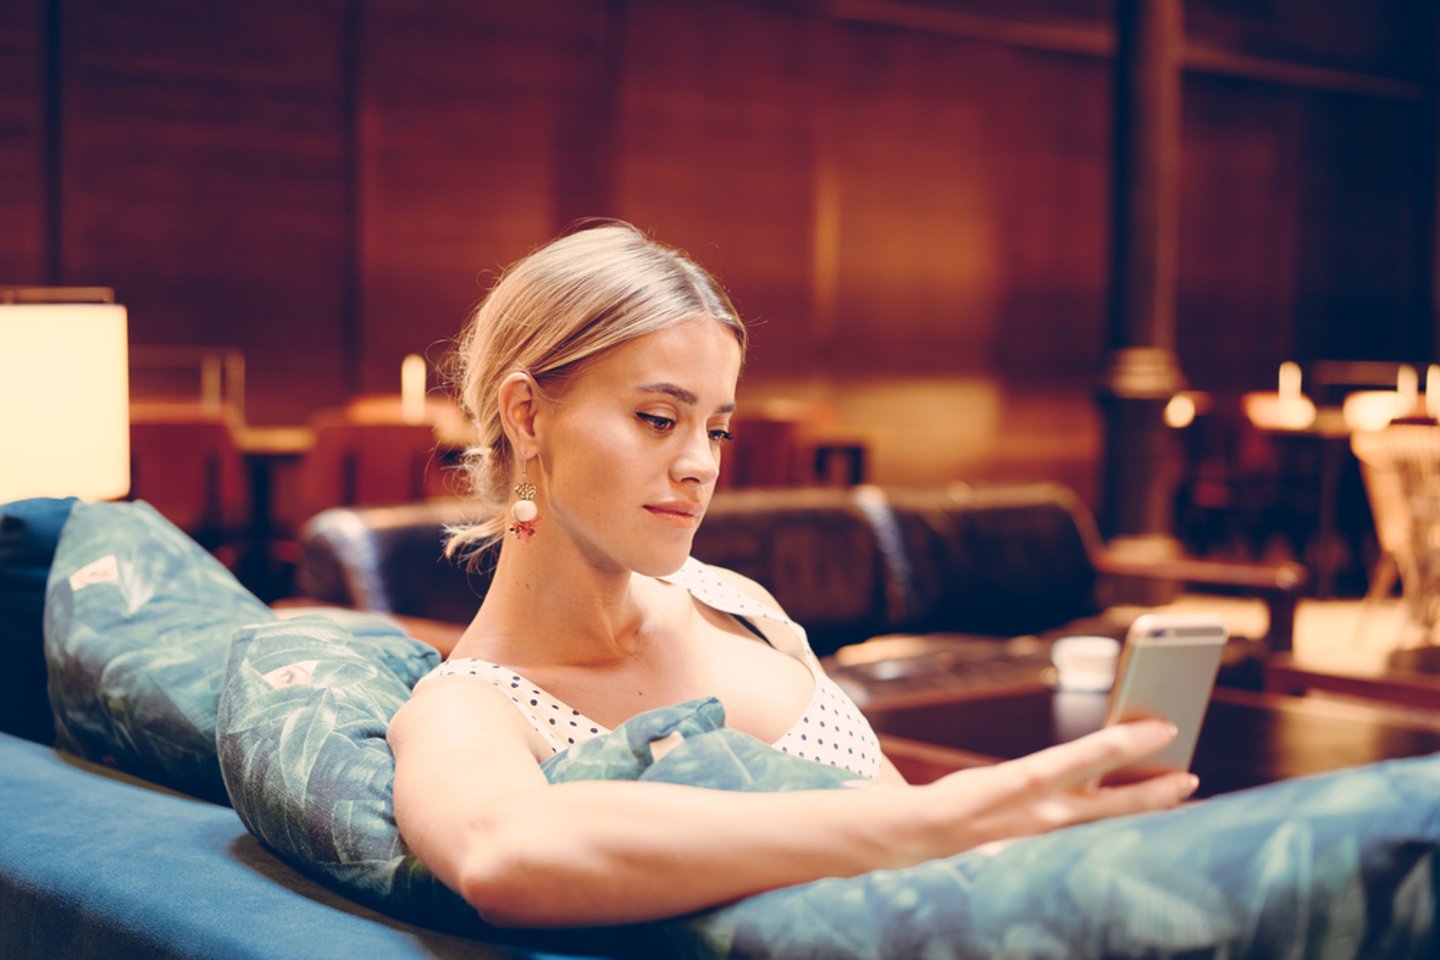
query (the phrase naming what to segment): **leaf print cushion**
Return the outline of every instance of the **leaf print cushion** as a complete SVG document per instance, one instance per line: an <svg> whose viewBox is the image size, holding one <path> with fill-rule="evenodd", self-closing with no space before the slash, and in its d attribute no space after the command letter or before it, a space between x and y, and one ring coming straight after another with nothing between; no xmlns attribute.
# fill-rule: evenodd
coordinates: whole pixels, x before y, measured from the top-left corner
<svg viewBox="0 0 1440 960"><path fill-rule="evenodd" d="M217 744L221 767L234 807L249 831L303 871L359 901L395 917L438 929L512 943L574 944L592 952L612 935L580 932L532 934L489 928L465 901L446 887L403 846L395 822L391 798L394 764L385 736L388 723L419 679L439 664L438 652L415 640L358 636L326 617L304 617L246 627L235 636L219 704Z"/></svg>
<svg viewBox="0 0 1440 960"><path fill-rule="evenodd" d="M217 802L227 802L214 751L215 711L231 637L241 625L275 620L275 614L247 591L224 566L145 502L76 504L61 534L48 581L44 630L49 695L60 747L161 784Z"/></svg>
<svg viewBox="0 0 1440 960"><path fill-rule="evenodd" d="M235 640L219 711L221 764L237 810L251 831L306 872L391 916L453 932L544 949L582 949L630 956L763 957L1113 957L1438 956L1437 880L1440 876L1440 759L1399 761L1217 798L1167 813L1121 819L980 849L915 867L788 887L694 915L651 924L597 930L514 932L489 927L410 853L397 833L391 799L393 765L384 730L429 662L419 658L404 669L329 621L294 621L247 627ZM720 789L772 790L840 787L850 776L781 752L726 727L719 701L708 699L654 710L543 764L551 782L597 779L661 780Z"/></svg>

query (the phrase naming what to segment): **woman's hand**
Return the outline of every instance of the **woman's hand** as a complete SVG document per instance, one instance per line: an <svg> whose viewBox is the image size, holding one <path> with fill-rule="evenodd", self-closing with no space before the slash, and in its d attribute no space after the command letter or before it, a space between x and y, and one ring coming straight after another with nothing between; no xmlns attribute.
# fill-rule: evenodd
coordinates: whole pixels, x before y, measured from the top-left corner
<svg viewBox="0 0 1440 960"><path fill-rule="evenodd" d="M1102 778L1160 750L1175 736L1175 728L1163 720L1145 720L1108 727L1093 734L1010 762L955 772L923 788L927 815L934 818L938 857L996 840L1034 835L1077 824L1174 807L1195 792L1199 779L1186 772L1174 772L1117 786L1098 786Z"/></svg>

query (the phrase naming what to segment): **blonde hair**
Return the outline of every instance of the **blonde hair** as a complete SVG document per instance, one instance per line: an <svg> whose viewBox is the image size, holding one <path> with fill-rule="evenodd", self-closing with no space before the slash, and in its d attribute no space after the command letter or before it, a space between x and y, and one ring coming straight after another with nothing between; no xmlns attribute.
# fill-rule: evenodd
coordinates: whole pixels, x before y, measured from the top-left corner
<svg viewBox="0 0 1440 960"><path fill-rule="evenodd" d="M587 360L630 340L689 321L708 318L731 328L744 353L748 335L732 303L714 278L680 251L656 242L629 224L614 222L573 233L547 243L505 270L475 311L457 345L454 361L461 403L474 424L476 441L464 457L470 489L487 509L488 519L450 530L446 553L479 551L501 537L509 519L503 507L507 501L515 457L501 426L498 391L505 378L518 370L529 374L543 391L560 390Z"/></svg>

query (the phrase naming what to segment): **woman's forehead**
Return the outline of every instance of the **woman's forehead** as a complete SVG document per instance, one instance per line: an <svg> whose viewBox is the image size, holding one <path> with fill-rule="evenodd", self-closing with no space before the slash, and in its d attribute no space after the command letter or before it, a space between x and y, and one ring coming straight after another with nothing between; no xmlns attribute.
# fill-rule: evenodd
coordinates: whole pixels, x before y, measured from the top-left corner
<svg viewBox="0 0 1440 960"><path fill-rule="evenodd" d="M715 321L700 320L681 324L638 337L609 350L595 359L582 376L581 380L604 381L607 388L634 388L655 384L670 384L714 402L720 393L719 402L732 401L741 361L740 345L727 327Z"/></svg>

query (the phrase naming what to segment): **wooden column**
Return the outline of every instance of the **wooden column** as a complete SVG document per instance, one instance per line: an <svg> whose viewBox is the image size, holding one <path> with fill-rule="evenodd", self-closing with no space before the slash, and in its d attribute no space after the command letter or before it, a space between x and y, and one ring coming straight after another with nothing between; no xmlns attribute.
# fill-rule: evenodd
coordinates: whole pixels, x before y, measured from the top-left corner
<svg viewBox="0 0 1440 960"><path fill-rule="evenodd" d="M1099 389L1105 427L1102 487L1102 523L1106 536L1137 544L1170 545L1172 498L1175 481L1171 439L1163 422L1163 407L1183 383L1174 349L1181 55L1183 22L1181 0L1116 0L1117 47L1114 77L1112 228L1108 354Z"/></svg>

